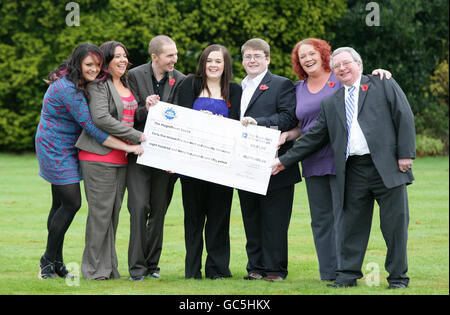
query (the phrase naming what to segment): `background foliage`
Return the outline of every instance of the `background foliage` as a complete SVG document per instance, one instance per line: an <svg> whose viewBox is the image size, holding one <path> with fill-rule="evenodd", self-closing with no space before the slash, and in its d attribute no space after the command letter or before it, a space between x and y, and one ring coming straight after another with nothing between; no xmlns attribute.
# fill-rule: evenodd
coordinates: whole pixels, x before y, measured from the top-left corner
<svg viewBox="0 0 450 315"><path fill-rule="evenodd" d="M167 34L176 41L179 52L178 70L187 73L194 72L200 52L209 44L216 43L226 45L233 57L235 80L239 82L245 76L240 57L240 47L248 38L259 37L266 39L271 45L271 72L297 80L291 68L290 53L296 42L307 37L316 37L328 40L333 47L351 46L360 52L365 63L366 72L379 67L389 69L406 92L416 117L417 131L431 137L441 139L448 146L448 2L443 0L431 1L419 0L398 1L393 0L377 1L380 9L380 26L367 26L365 20L370 11L365 10L366 2L353 0L162 0L80 0L80 26L66 26L66 17L70 12L65 9L67 1L26 1L3 0L0 4L0 72L0 151L32 150L34 146L34 136L42 104L42 98L47 87L42 79L71 53L73 48L80 43L88 41L98 45L107 40L117 40L123 42L130 51L132 64L139 65L148 61L147 45L150 39L157 34Z"/></svg>
<svg viewBox="0 0 450 315"><path fill-rule="evenodd" d="M360 53L364 63L365 73L379 67L390 70L405 92L414 112L417 132L439 139L445 143L446 150L448 150L448 106L448 59L449 43L448 39L449 23L449 6L448 1L438 0L434 1L412 0L389 0L377 1L380 9L380 26L365 27L366 9L366 1L347 0L348 9L345 15L336 23L335 28L337 35L331 42L333 47L346 46L352 46Z"/></svg>

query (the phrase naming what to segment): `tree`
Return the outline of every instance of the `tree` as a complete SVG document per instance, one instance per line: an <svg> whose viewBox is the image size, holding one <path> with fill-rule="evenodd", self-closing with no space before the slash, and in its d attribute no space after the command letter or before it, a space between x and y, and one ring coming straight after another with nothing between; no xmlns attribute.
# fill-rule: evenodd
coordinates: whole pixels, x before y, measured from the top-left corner
<svg viewBox="0 0 450 315"><path fill-rule="evenodd" d="M425 96L428 105L422 112L420 117L423 121L424 128L423 133L441 139L445 145L447 151L450 143L448 138L449 134L449 67L448 56L447 59L441 62L430 78L431 83L428 89L425 90Z"/></svg>
<svg viewBox="0 0 450 315"><path fill-rule="evenodd" d="M447 58L449 48L448 33L449 17L447 0L437 0L433 1L413 0L404 1L392 0L386 0L374 2L379 8L379 26L369 26L366 22L366 17L374 12L373 8L366 10L367 3L355 0L348 0L348 12L335 24L336 37L331 41L334 48L342 46L351 46L359 52L364 62L364 68L367 73L376 68L382 68L390 70L406 94L415 115L416 129L418 133L431 133L434 137L448 138L448 101L445 105L447 116L438 115L439 119L430 124L430 99L427 95L431 75L441 62Z"/></svg>
<svg viewBox="0 0 450 315"><path fill-rule="evenodd" d="M114 40L124 42L131 54L131 62L136 66L148 61L147 45L150 39L157 34L167 34L176 41L179 51L178 69L186 73L195 72L199 55L206 46L215 42L226 46L232 55L235 80L239 82L245 76L240 57L240 47L248 38L261 37L271 44L271 70L275 73L296 79L291 69L290 54L295 43L306 37L332 38L332 34L326 31L345 11L345 1L307 0L292 1L288 0L101 0L79 0L79 27L70 21L75 13L72 9L66 10L66 2L47 0L36 1L14 0L2 0L0 7L0 51L0 69L2 73L0 80L0 150L17 151L33 149L35 132L42 104L42 99L47 86L42 79L63 60L67 57L76 45L87 41L98 45L105 41Z"/></svg>

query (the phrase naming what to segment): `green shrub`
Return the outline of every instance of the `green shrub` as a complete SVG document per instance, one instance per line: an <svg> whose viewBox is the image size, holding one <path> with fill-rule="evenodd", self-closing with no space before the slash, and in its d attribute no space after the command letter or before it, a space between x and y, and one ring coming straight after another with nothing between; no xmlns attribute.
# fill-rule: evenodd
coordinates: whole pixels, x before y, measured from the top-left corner
<svg viewBox="0 0 450 315"><path fill-rule="evenodd" d="M10 152L20 152L33 146L36 129L39 121L39 115L33 112L23 115L19 115L15 112L0 108L0 151L5 148Z"/></svg>
<svg viewBox="0 0 450 315"><path fill-rule="evenodd" d="M444 148L444 144L441 140L432 138L428 136L424 135L417 135L416 138L416 153L418 157L429 156L435 156L442 155L443 153Z"/></svg>
<svg viewBox="0 0 450 315"><path fill-rule="evenodd" d="M449 140L449 72L448 55L446 59L439 64L434 72L430 77L430 85L425 90L425 99L427 106L422 111L416 115L416 130L420 130L420 134L425 134L431 137L440 139L444 144L444 151L448 154Z"/></svg>
<svg viewBox="0 0 450 315"><path fill-rule="evenodd" d="M174 1L160 0L85 0L75 1L79 4L80 26L66 26L66 19L69 12L66 8L67 1L44 0L34 1L0 0L0 6L0 93L0 151L25 151L34 149L34 136L45 90L47 86L42 79L54 68L67 57L76 45L86 41L99 45L105 41L114 40L123 42L131 53L130 62L135 66L145 63L149 58L147 48L149 40L157 34L167 34L176 41L179 57L177 69L185 73L195 72L198 58L205 47L213 43L226 45L233 58L233 71L237 82L245 76L240 57L240 47L250 37L262 37L270 43L272 56L270 68L274 73L295 79L295 75L291 69L290 53L295 43L303 38L310 37L331 38L327 30L346 10L346 0L325 1L307 0L296 1L288 0L178 0Z"/></svg>

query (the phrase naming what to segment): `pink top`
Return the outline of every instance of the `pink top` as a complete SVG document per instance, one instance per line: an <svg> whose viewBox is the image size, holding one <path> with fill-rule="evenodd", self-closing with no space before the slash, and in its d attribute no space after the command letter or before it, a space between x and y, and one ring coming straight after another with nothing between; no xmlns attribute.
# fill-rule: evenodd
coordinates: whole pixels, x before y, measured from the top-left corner
<svg viewBox="0 0 450 315"><path fill-rule="evenodd" d="M79 155L79 160L92 161L102 162L116 164L128 164L128 159L125 151L113 149L109 153L105 155L101 155L93 153L86 151L80 150ZM122 121L126 126L133 127L134 125L134 115L137 109L138 105L132 93L129 97L121 97L124 105L123 113L122 117Z"/></svg>

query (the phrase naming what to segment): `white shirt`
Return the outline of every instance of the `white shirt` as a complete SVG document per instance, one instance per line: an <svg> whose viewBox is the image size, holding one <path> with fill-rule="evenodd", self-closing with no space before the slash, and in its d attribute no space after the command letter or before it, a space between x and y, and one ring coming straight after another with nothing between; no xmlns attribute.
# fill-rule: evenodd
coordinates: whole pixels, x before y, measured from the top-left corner
<svg viewBox="0 0 450 315"><path fill-rule="evenodd" d="M246 76L241 83L242 88L243 90L241 98L241 104L240 119L242 119L248 107L250 101L257 88L262 80L266 74L268 70L265 70L264 72L255 77L256 78L251 79Z"/></svg>
<svg viewBox="0 0 450 315"><path fill-rule="evenodd" d="M358 105L360 86L361 76L359 78L353 85L355 88L354 94L355 108L352 121L350 132L350 140L349 138L350 148L349 155L360 155L371 154L365 137L358 122ZM348 90L350 86L345 85L345 99L348 95Z"/></svg>

